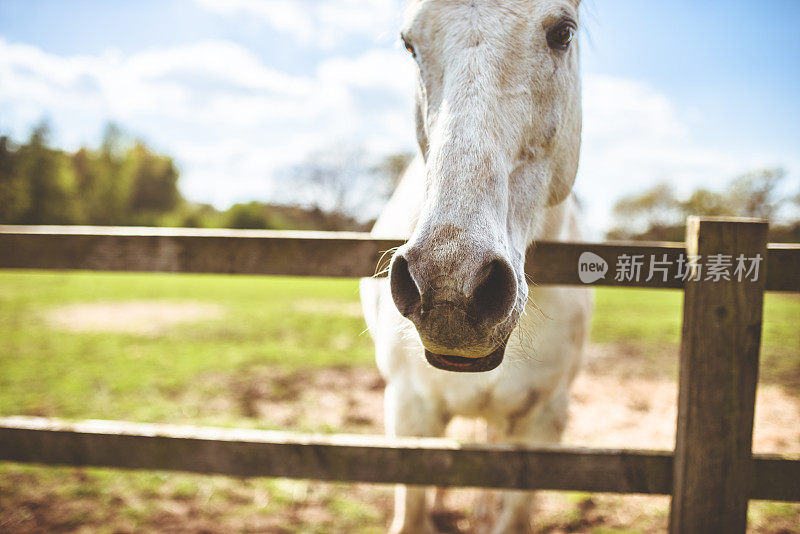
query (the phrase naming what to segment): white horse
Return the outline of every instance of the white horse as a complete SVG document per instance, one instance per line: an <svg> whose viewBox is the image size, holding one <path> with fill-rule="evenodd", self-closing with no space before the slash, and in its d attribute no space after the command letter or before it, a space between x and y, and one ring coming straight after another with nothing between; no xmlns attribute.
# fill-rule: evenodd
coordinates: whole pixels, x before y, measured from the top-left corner
<svg viewBox="0 0 800 534"><path fill-rule="evenodd" d="M365 279L360 286L366 320L376 344L376 362L387 383L385 395L386 431L389 436L441 436L452 416L484 418L498 440L528 444L558 444L566 422L569 389L579 365L591 314L591 296L587 288L529 287L524 272L525 251L538 240L579 240L575 201L570 193L578 165L581 123L577 33L579 0L417 0L410 3L401 37L420 68L415 119L421 156L414 161L372 231L375 237L411 237L392 257L389 279ZM398 487L392 532L436 532L429 514L425 488ZM503 492L493 532L530 532L530 492Z"/></svg>

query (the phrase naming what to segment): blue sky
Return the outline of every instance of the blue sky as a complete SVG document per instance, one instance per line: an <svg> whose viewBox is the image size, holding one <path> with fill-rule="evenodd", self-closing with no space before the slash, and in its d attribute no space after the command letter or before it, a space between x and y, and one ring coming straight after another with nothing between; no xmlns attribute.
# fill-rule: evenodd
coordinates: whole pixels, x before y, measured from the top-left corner
<svg viewBox="0 0 800 534"><path fill-rule="evenodd" d="M589 43L584 48L584 73L589 74L606 74L645 81L671 98L679 107L703 114L702 133L722 142L747 147L757 142L778 150L797 150L800 146L800 100L797 96L800 82L800 2L793 0L656 1L614 0L587 0L584 22L589 32Z"/></svg>
<svg viewBox="0 0 800 534"><path fill-rule="evenodd" d="M113 120L175 157L182 169L181 186L188 197L223 207L235 201L276 198L285 188L279 171L318 150L361 145L374 154L415 148L410 108L414 68L396 41L402 2L398 0L159 0L122 1L86 0L0 0L0 132L22 139L42 116L50 118L56 142L67 148L96 143L106 121ZM587 223L595 238L609 223L610 208L617 196L668 180L682 193L699 185L720 186L736 174L765 166L784 166L790 173L787 188L800 187L800 102L796 96L800 79L800 2L793 0L742 1L738 0L692 1L584 0L581 46L584 81L584 146L577 189L587 202Z"/></svg>

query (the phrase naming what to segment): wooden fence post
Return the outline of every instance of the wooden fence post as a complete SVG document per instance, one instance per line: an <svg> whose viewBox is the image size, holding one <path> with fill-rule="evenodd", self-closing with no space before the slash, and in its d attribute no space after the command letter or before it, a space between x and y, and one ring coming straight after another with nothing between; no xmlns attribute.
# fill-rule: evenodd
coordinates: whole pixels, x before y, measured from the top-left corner
<svg viewBox="0 0 800 534"><path fill-rule="evenodd" d="M746 529L748 498L752 477L752 435L766 272L767 222L761 220L690 217L687 226L687 259L699 255L699 269L695 268L685 286L679 386L678 415L670 525L670 533L744 533ZM727 272L727 278L719 275L720 271Z"/></svg>

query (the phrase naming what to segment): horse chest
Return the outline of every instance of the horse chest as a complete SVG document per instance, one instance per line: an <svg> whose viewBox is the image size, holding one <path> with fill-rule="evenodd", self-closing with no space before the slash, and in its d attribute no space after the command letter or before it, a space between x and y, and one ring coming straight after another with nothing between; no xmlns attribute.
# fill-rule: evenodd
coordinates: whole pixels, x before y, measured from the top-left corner
<svg viewBox="0 0 800 534"><path fill-rule="evenodd" d="M428 384L427 390L433 394L442 411L451 416L474 417L482 417L490 420L518 415L527 412L534 406L549 395L550 387L546 384L539 384L537 380L530 380L531 375L523 375L511 372L486 373L479 375L469 375L445 374L437 370L431 370L437 375L433 382Z"/></svg>

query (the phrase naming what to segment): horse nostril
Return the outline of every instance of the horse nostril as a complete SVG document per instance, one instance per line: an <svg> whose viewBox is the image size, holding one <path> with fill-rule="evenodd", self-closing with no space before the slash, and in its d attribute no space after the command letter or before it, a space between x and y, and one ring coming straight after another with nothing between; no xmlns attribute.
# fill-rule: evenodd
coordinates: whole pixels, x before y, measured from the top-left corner
<svg viewBox="0 0 800 534"><path fill-rule="evenodd" d="M472 305L475 316L484 321L499 322L507 317L511 312L516 300L517 286L513 270L506 261L499 259L494 259L482 270L483 278L478 284L473 294L473 301Z"/></svg>
<svg viewBox="0 0 800 534"><path fill-rule="evenodd" d="M390 271L390 284L392 297L396 306L402 315L406 317L410 316L419 309L421 302L420 292L409 271L408 262L403 256L397 255L394 259Z"/></svg>

